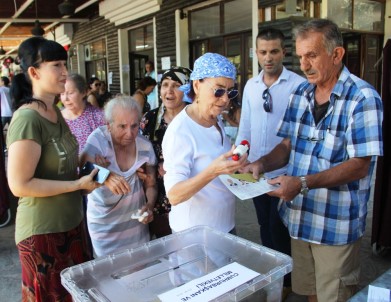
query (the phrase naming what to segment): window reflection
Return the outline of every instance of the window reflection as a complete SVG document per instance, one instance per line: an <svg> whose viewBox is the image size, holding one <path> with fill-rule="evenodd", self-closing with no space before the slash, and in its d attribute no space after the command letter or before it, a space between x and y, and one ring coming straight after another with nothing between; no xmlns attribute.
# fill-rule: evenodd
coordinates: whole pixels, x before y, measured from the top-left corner
<svg viewBox="0 0 391 302"><path fill-rule="evenodd" d="M242 0L238 1L234 1L226 3L224 7L224 33L230 33L245 30L251 29L252 4L250 0Z"/></svg>
<svg viewBox="0 0 391 302"><path fill-rule="evenodd" d="M359 30L378 31L382 31L383 26L382 23L382 17L383 13L382 9L383 7L382 3L377 2L373 1L363 0L354 0L354 21L353 28Z"/></svg>
<svg viewBox="0 0 391 302"><path fill-rule="evenodd" d="M190 12L190 22L191 24L190 39L201 39L203 38L217 36L221 34L231 33L251 29L252 1L250 0L237 0L225 3L221 3L211 6Z"/></svg>
<svg viewBox="0 0 391 302"><path fill-rule="evenodd" d="M130 50L134 52L145 50L154 48L153 47L153 28L152 24L148 24L148 25L129 31Z"/></svg>
<svg viewBox="0 0 391 302"><path fill-rule="evenodd" d="M340 28L360 30L374 31L383 32L383 22L382 18L384 7L384 3L366 0L329 0L328 5L328 17L337 24Z"/></svg>
<svg viewBox="0 0 391 302"><path fill-rule="evenodd" d="M201 10L195 11L191 13L191 39L196 39L213 36L220 34L220 21L219 6L217 5L215 6L209 7Z"/></svg>

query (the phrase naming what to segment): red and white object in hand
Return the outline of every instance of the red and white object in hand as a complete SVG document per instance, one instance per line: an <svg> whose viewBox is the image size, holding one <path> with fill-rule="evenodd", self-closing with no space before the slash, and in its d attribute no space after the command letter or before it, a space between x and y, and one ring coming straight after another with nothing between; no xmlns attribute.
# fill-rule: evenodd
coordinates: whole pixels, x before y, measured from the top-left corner
<svg viewBox="0 0 391 302"><path fill-rule="evenodd" d="M234 149L232 158L234 161L238 161L242 155L243 156L246 152L248 152L250 148L250 145L248 141L246 140L242 140L240 144Z"/></svg>

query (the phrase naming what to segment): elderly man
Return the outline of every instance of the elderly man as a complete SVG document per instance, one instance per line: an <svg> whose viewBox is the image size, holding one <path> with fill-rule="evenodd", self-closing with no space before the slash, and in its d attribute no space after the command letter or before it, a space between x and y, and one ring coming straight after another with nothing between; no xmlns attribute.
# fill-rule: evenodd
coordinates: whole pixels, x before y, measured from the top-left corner
<svg viewBox="0 0 391 302"><path fill-rule="evenodd" d="M376 157L382 154L382 104L379 95L368 83L351 74L342 62L344 52L342 36L338 28L333 22L326 20L312 20L295 28L296 52L307 81L299 86L292 95L278 132L283 139L271 152L246 167L243 171L252 171L255 178L260 172L271 171L288 163L287 176L280 176L268 182L280 186L269 194L283 199L280 209L280 214L290 233L294 267L292 273L292 287L294 292L308 296L309 301L345 301L354 294L359 278L359 255L361 238L364 233L371 179Z"/></svg>

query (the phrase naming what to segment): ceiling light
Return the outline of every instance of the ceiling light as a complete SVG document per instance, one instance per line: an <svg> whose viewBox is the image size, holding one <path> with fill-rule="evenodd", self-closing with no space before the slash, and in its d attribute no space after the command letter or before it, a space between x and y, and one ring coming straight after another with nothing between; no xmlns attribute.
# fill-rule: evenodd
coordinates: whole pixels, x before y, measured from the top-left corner
<svg viewBox="0 0 391 302"><path fill-rule="evenodd" d="M32 28L31 33L35 36L43 36L43 35L45 32L43 28L41 26L39 20L35 20L35 24L33 30Z"/></svg>
<svg viewBox="0 0 391 302"><path fill-rule="evenodd" d="M59 11L62 16L69 15L73 15L75 11L75 6L70 1L66 0L63 0L65 1L58 5L58 7Z"/></svg>

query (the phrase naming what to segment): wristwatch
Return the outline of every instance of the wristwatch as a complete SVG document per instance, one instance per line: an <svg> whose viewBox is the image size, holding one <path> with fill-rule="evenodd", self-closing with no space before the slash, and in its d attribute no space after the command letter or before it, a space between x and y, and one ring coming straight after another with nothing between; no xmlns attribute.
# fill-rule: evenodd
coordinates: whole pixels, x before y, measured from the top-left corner
<svg viewBox="0 0 391 302"><path fill-rule="evenodd" d="M308 193L309 189L307 185L306 177L304 176L300 176L299 179L300 177L301 184L301 188L300 193L305 196Z"/></svg>

